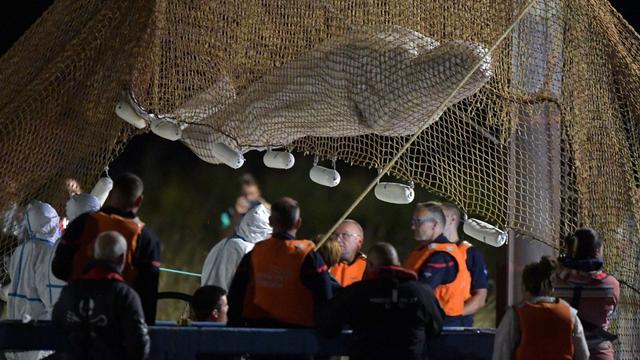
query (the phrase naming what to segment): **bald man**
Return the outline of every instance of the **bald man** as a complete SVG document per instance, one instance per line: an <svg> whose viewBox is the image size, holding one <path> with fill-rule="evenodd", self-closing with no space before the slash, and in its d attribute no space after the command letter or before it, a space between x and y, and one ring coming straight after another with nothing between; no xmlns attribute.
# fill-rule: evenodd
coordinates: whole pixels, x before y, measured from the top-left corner
<svg viewBox="0 0 640 360"><path fill-rule="evenodd" d="M357 221L350 219L345 219L331 236L338 241L342 249L342 253L339 262L330 268L330 272L343 288L362 279L367 265L366 256L360 251L364 241L364 235L362 226Z"/></svg>
<svg viewBox="0 0 640 360"><path fill-rule="evenodd" d="M150 343L140 299L137 293L125 283L122 275L128 243L122 235L114 231L100 233L95 241L93 250L94 256L87 266L87 270L78 278L70 282L62 291L59 301L55 305L52 318L54 323L66 331L70 340L70 350L73 359L146 359L149 353Z"/></svg>

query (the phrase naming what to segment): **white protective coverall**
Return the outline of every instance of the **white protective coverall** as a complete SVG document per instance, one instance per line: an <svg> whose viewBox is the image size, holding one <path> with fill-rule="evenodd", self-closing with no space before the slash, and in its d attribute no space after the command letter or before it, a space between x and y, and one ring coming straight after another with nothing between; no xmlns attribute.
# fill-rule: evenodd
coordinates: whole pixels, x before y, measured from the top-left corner
<svg viewBox="0 0 640 360"><path fill-rule="evenodd" d="M66 206L66 213L68 221L71 222L80 215L89 212L95 212L100 209L101 205L97 197L91 194L87 193L83 193L74 195L67 201Z"/></svg>
<svg viewBox="0 0 640 360"><path fill-rule="evenodd" d="M218 242L210 251L204 263L201 278L201 285L216 285L228 291L237 268L245 254L251 251L257 242L267 239L271 236L272 229L269 223L270 210L264 204L258 204L249 210L243 217L237 227L235 234Z"/></svg>
<svg viewBox="0 0 640 360"><path fill-rule="evenodd" d="M59 217L55 210L49 204L34 200L28 205L25 216L25 238L23 243L16 248L10 260L9 273L11 281L6 289L8 298L7 311L7 318L17 320L50 320L53 306L57 300L65 282L56 278L51 272L51 263L54 255L57 242L60 236ZM7 359L40 359L46 356L51 352L39 351L6 353Z"/></svg>

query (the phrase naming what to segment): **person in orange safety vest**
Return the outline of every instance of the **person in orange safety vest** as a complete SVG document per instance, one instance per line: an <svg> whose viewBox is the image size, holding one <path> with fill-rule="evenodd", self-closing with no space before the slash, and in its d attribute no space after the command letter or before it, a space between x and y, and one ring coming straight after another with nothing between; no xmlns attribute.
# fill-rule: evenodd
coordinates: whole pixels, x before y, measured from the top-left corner
<svg viewBox="0 0 640 360"><path fill-rule="evenodd" d="M523 270L522 277L526 300L508 309L500 323L495 335L493 360L512 359L518 360L533 359L586 360L590 357L582 325L577 315L577 310L573 308L565 301L552 296L553 290L551 280L557 266L555 261L547 257L543 257L540 262L527 265Z"/></svg>
<svg viewBox="0 0 640 360"><path fill-rule="evenodd" d="M313 242L306 240L296 240L296 234L301 225L300 208L295 200L285 197L272 204L270 222L274 232L271 238L258 243L242 260L233 278L228 295L229 305L229 325L236 326L278 327L313 327L316 312L332 297L330 280L326 265L316 251Z"/></svg>
<svg viewBox="0 0 640 360"><path fill-rule="evenodd" d="M95 240L100 233L108 231L116 231L125 237L127 244L122 275L125 281L137 292L140 297L147 325L154 325L156 315L160 260L160 239L149 227L144 225L138 217L138 212L143 202L143 194L144 186L142 180L137 176L131 173L125 173L115 178L113 187L103 207L98 212L81 214L70 223L63 234L52 262L52 271L55 276L66 281L76 280L81 277L87 265L93 257L93 249Z"/></svg>
<svg viewBox="0 0 640 360"><path fill-rule="evenodd" d="M468 298L471 279L463 255L456 245L451 243L443 233L445 226L445 216L439 205L427 203L422 203L417 205L412 222L415 240L420 243L410 254L403 266L417 273L419 281L430 286L434 290L436 297L445 313L444 326L463 326L463 312L465 300Z"/></svg>
<svg viewBox="0 0 640 360"><path fill-rule="evenodd" d="M485 304L488 291L488 273L486 264L483 256L479 249L468 242L459 237L458 230L462 220L462 215L460 209L454 204L445 202L440 205L446 217L446 224L444 234L450 242L455 243L465 259L466 266L470 274L471 279L468 298L465 300L463 312L463 326L468 327L473 327L474 314L482 308Z"/></svg>
<svg viewBox="0 0 640 360"><path fill-rule="evenodd" d="M356 220L346 219L339 225L331 236L339 242L342 248L342 253L339 262L330 268L331 275L339 282L342 287L346 287L355 282L362 280L367 265L366 256L360 252L364 241L363 228Z"/></svg>

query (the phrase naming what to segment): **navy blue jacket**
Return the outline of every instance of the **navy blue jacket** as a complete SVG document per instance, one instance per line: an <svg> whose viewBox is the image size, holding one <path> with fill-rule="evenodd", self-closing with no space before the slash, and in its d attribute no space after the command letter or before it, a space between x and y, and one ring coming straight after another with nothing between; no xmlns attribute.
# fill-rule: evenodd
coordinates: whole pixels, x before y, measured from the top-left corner
<svg viewBox="0 0 640 360"><path fill-rule="evenodd" d="M488 288L488 272L485 260L482 254L478 248L474 246L470 246L467 250L466 264L471 276L471 291ZM469 327L473 326L474 319L473 315L467 315L461 317L462 326Z"/></svg>
<svg viewBox="0 0 640 360"><path fill-rule="evenodd" d="M89 264L81 279L72 282L63 288L60 297L53 310L52 317L53 323L65 331L70 343L70 351L72 359L144 359L148 356L150 348L150 342L139 297L123 280L115 265L105 262L94 262Z"/></svg>
<svg viewBox="0 0 640 360"><path fill-rule="evenodd" d="M411 360L426 359L426 338L438 335L441 331L444 314L430 288L417 282L414 273L398 267L381 267L376 274L371 274L365 279L341 290L330 302L317 321L317 327L320 332L328 336L337 335L345 324L354 330L348 354L352 360L368 359L402 359Z"/></svg>

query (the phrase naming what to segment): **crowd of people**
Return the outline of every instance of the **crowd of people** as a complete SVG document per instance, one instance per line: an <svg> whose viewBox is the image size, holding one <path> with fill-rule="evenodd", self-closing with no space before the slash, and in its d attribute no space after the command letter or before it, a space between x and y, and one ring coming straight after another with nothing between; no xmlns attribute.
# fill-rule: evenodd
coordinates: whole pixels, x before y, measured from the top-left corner
<svg viewBox="0 0 640 360"><path fill-rule="evenodd" d="M297 201L286 196L268 204L261 196L255 180L243 180L244 200L237 202L227 219L233 230L210 250L202 269L201 285L192 296L190 317L194 321L211 321L239 327L314 328L328 337L347 329L354 331L348 355L353 359L425 359L427 338L438 336L444 326L472 327L474 314L485 305L488 285L487 267L480 251L459 236L458 230L464 218L459 208L450 203L418 203L410 220L416 246L402 263L393 245L382 241L370 245L365 255L365 228L355 219L344 220L322 246L297 236L302 225L302 211ZM156 234L137 216L144 199L142 179L128 172L117 178L104 205L90 194L74 194L66 206L67 227L51 205L33 200L26 209L24 239L10 259L11 283L4 288L8 302L6 317L24 321L50 319L68 334L70 354L73 359L147 358L150 346L147 326L155 323L160 260L160 242ZM620 294L618 280L603 271L603 243L594 229L579 229L565 239L566 254L557 259L543 258L523 270L524 300L509 308L496 330L493 359L612 359L615 336L607 331ZM8 358L27 359L54 358L59 355L40 351L7 353Z"/></svg>

